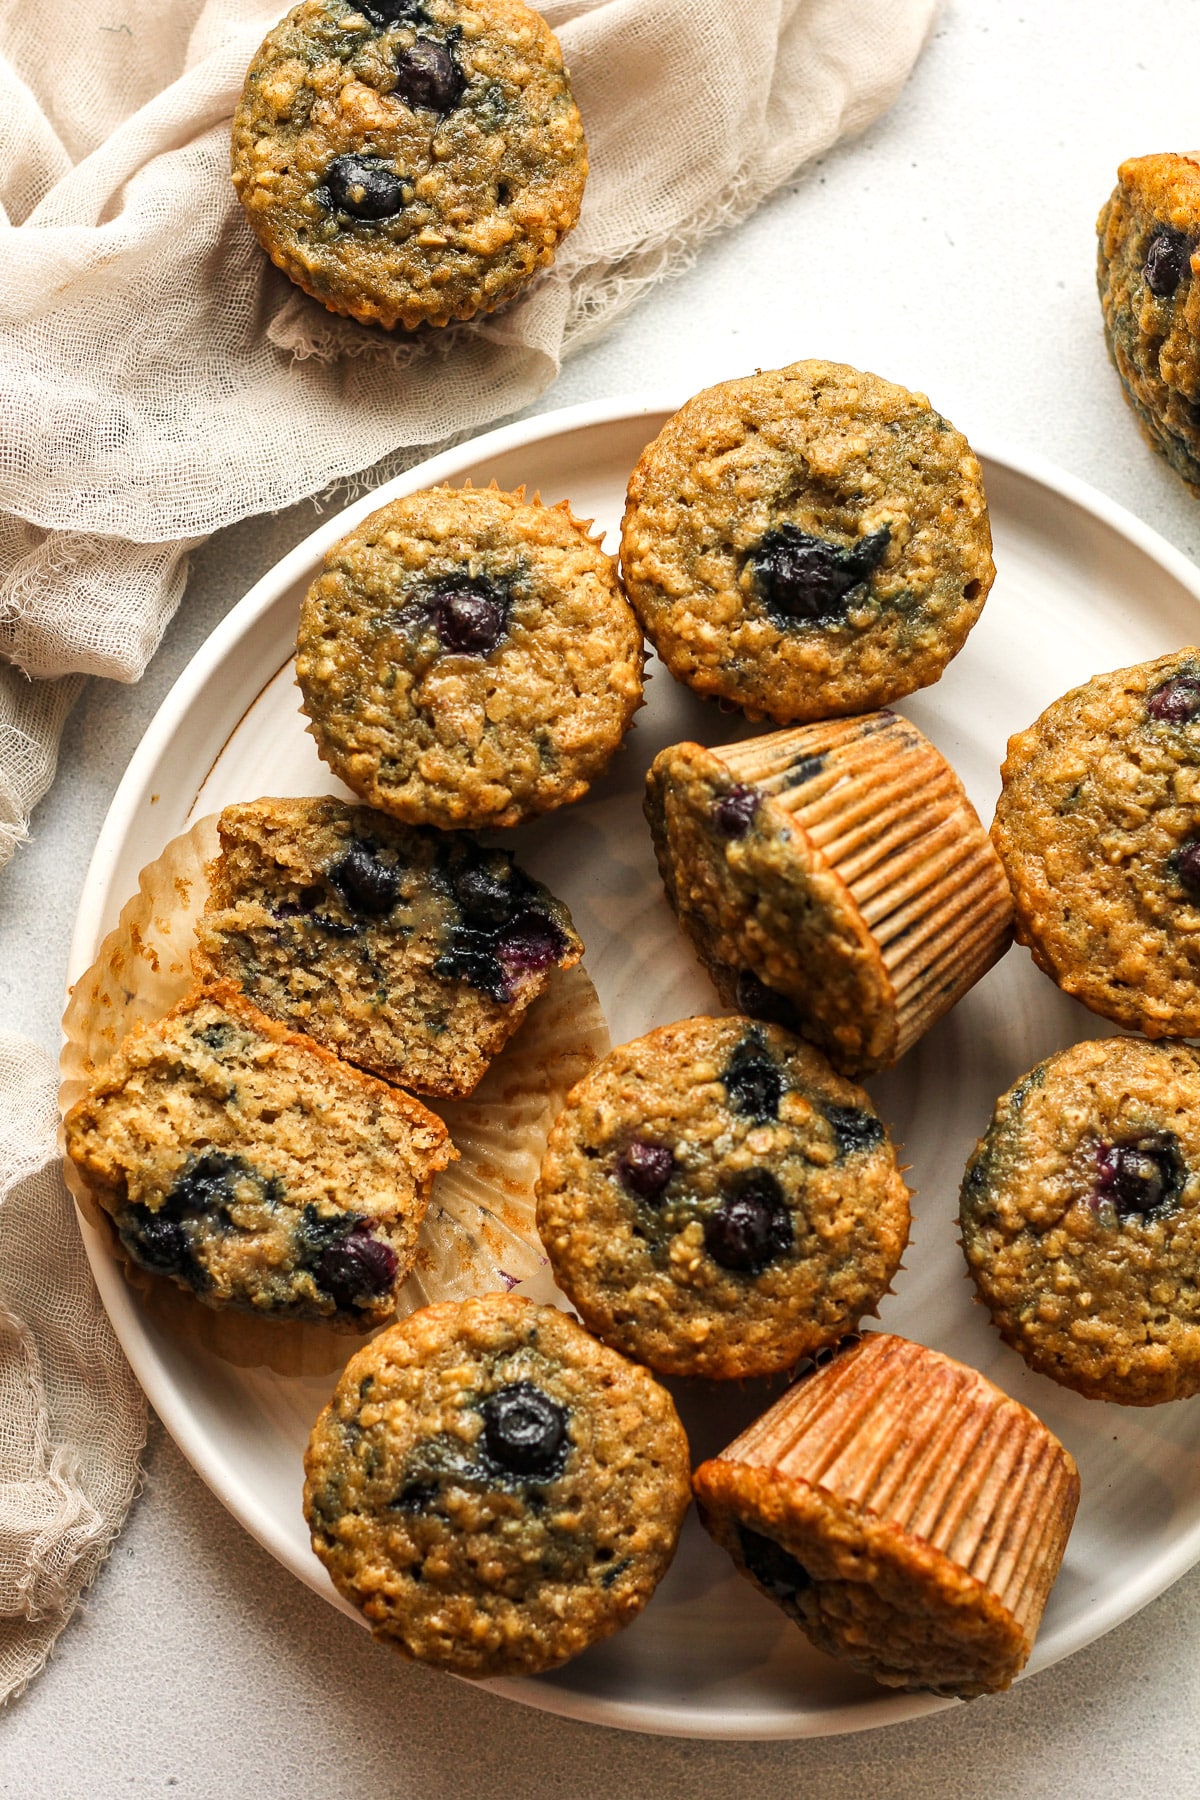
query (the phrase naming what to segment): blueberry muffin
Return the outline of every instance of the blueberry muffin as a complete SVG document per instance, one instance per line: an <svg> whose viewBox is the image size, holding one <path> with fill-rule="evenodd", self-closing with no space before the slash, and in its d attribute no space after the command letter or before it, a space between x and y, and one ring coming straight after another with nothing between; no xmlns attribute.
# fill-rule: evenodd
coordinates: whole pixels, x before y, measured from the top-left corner
<svg viewBox="0 0 1200 1800"><path fill-rule="evenodd" d="M689 1497L689 1448L670 1397L648 1374L596 1343L567 1314L509 1295L492 1295L415 1312L353 1357L313 1431L305 1460L304 1506L314 1548L341 1593L363 1612L377 1635L411 1657L471 1677L535 1673L553 1667L630 1622L642 1610L671 1561Z"/></svg>
<svg viewBox="0 0 1200 1800"><path fill-rule="evenodd" d="M460 1096L470 1092L556 970L575 965L583 951L565 908L500 850L486 850L467 835L404 827L369 809L326 798L268 799L226 808L220 818L221 854L210 870L211 890L198 930L197 972L236 982L265 1013L381 1077L424 1095Z"/></svg>
<svg viewBox="0 0 1200 1800"><path fill-rule="evenodd" d="M333 548L301 608L296 664L303 703L320 756L359 796L405 822L450 828L508 826L579 798L606 766L642 701L642 638L637 622L621 591L613 563L564 504L550 508L492 488L486 490L437 488L407 496L379 510Z"/></svg>
<svg viewBox="0 0 1200 1800"><path fill-rule="evenodd" d="M1128 160L1119 168L1117 187L1099 215L1098 279L1107 343L1126 397L1148 442L1162 455L1189 486L1200 492L1200 283L1194 279L1193 260L1200 241L1200 159L1193 155L1157 154Z"/></svg>
<svg viewBox="0 0 1200 1800"><path fill-rule="evenodd" d="M1079 1044L1039 1064L999 1099L989 1129L972 1156L961 1190L962 1245L977 1288L1004 1340L1036 1370L1089 1397L1145 1406L1200 1393L1200 1052L1190 1046L1115 1038Z"/></svg>
<svg viewBox="0 0 1200 1800"><path fill-rule="evenodd" d="M859 719L810 725L715 750L688 743L668 747L656 758L647 778L646 809L669 902L727 1006L787 1024L821 1047L840 1071L854 1076L890 1065L973 985L1009 946L1012 910L1001 866L957 778L946 762L909 721L885 712Z"/></svg>
<svg viewBox="0 0 1200 1800"><path fill-rule="evenodd" d="M1027 1661L1064 1552L1079 1498L1079 1478L1071 1456L1037 1418L970 1368L898 1337L872 1333L809 1373L720 1455L698 1467L693 1482L702 1521L748 1579L787 1614L815 1645L885 1685L969 1698L1007 1688Z"/></svg>
<svg viewBox="0 0 1200 1800"><path fill-rule="evenodd" d="M441 1122L417 1101L352 1069L316 1045L268 1019L227 983L196 991L157 1023L138 1028L118 1049L91 1090L66 1116L65 1147L91 1194L110 1217L121 1248L132 1262L185 1288L210 1307L240 1307L267 1318L323 1320L339 1328L365 1329L392 1315L397 1290L413 1260L434 1174L457 1155Z"/></svg>
<svg viewBox="0 0 1200 1800"><path fill-rule="evenodd" d="M718 385L691 399L644 452L629 486L620 554L627 591L651 641L673 675L701 693L734 703L753 718L805 721L864 712L936 681L966 640L994 579L988 516L979 464L967 443L919 394L840 364L810 361Z"/></svg>
<svg viewBox="0 0 1200 1800"><path fill-rule="evenodd" d="M261 245L284 274L333 312L386 326L444 325L501 306L553 257L558 244L577 222L587 171L586 145L557 42L541 17L518 0L305 0L270 32L252 62L232 127L233 183Z"/></svg>
<svg viewBox="0 0 1200 1800"><path fill-rule="evenodd" d="M992 836L1012 886L1017 938L1061 988L1097 1013L1150 1037L1200 1033L1200 648L1185 648L1157 659L1095 678L1054 702L1029 729L1010 738Z"/></svg>
<svg viewBox="0 0 1200 1800"><path fill-rule="evenodd" d="M663 1373L723 1379L772 1374L840 1338L878 1305L897 1269L909 1229L908 1194L886 1133L865 1092L835 1075L822 1055L782 1028L736 1018L695 1018L661 1028L612 1052L572 1093L551 1131L538 1185L538 1228L558 1283L590 1329L606 1342Z"/></svg>

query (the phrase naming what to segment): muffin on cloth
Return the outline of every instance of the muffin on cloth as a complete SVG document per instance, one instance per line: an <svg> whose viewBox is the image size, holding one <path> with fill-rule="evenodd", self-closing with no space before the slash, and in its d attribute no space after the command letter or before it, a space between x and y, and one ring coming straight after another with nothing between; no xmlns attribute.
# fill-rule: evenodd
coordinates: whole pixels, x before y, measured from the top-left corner
<svg viewBox="0 0 1200 1800"><path fill-rule="evenodd" d="M1200 492L1200 283L1194 277L1194 257L1200 241L1200 158L1194 155L1158 154L1127 160L1118 170L1118 184L1099 216L1098 280L1107 344L1127 399L1146 438L1190 487Z"/></svg>
<svg viewBox="0 0 1200 1800"><path fill-rule="evenodd" d="M416 1100L351 1068L306 1038L267 1019L228 983L194 992L155 1024L142 1025L122 1044L88 1093L65 1117L65 1149L96 1202L109 1215L123 1251L136 1264L185 1288L210 1307L236 1306L272 1318L321 1320L351 1330L376 1325L393 1313L397 1291L415 1257L419 1230L435 1174L457 1155L441 1122Z"/></svg>
<svg viewBox="0 0 1200 1800"><path fill-rule="evenodd" d="M965 641L994 581L990 529L979 463L966 441L920 395L846 365L809 361L714 386L689 401L644 452L629 485L620 556L627 591L655 648L673 675L695 689L781 723L865 712L936 681Z"/></svg>
<svg viewBox="0 0 1200 1800"><path fill-rule="evenodd" d="M615 1050L573 1090L551 1131L538 1185L537 1225L559 1285L591 1329L606 1342L662 1373L723 1379L771 1374L836 1341L876 1307L898 1269L909 1228L908 1194L891 1143L865 1092L835 1074L821 1054L780 1027L736 1018L695 1018L661 1028Z"/></svg>
<svg viewBox="0 0 1200 1800"><path fill-rule="evenodd" d="M403 827L372 810L329 798L266 799L226 808L220 816L221 853L210 869L211 889L198 931L197 972L236 982L263 1011L373 1073L423 1095L461 1096L471 1092L556 970L575 965L583 951L565 907L515 865L507 851L485 849L469 836Z"/></svg>
<svg viewBox="0 0 1200 1800"><path fill-rule="evenodd" d="M643 1608L671 1561L689 1498L689 1446L670 1397L649 1374L597 1343L567 1314L511 1295L491 1294L417 1311L353 1356L313 1431L305 1460L304 1506L314 1548L341 1593L365 1614L376 1634L415 1659L473 1677L534 1673L553 1667L630 1622Z"/></svg>
<svg viewBox="0 0 1200 1800"><path fill-rule="evenodd" d="M973 1154L962 1186L960 1210L963 1249L977 1288L1003 1338L1032 1368L1089 1397L1147 1406L1200 1392L1200 1052L1188 1045L1113 1038L1079 1044L1039 1064L998 1100L990 1127Z"/></svg>
<svg viewBox="0 0 1200 1800"><path fill-rule="evenodd" d="M744 1574L795 1621L815 1645L886 1685L970 1698L1008 1687L1027 1660L1070 1533L1080 1492L1073 1458L1038 1419L968 1366L895 1336L871 1333L804 1377L725 1451L695 1470L694 1487L702 1521Z"/></svg>
<svg viewBox="0 0 1200 1800"><path fill-rule="evenodd" d="M642 634L617 580L616 566L564 503L549 507L491 488L430 488L386 505L333 547L301 607L295 667L313 737L322 758L359 796L405 822L451 828L509 825L578 799L611 759L642 700Z"/></svg>
<svg viewBox="0 0 1200 1800"><path fill-rule="evenodd" d="M953 770L913 724L885 711L857 719L809 725L710 751L690 742L666 748L655 760L647 777L646 810L668 899L726 1005L788 1024L822 1048L841 1073L858 1076L892 1064L987 971L1009 945L1012 903L1000 864Z"/></svg>
<svg viewBox="0 0 1200 1800"><path fill-rule="evenodd" d="M305 0L269 33L252 62L232 127L233 183L259 241L280 270L331 311L388 327L444 324L501 306L554 257L556 246L577 221L587 172L586 144L557 41L540 16L518 0Z"/></svg>
<svg viewBox="0 0 1200 1800"><path fill-rule="evenodd" d="M1031 728L1010 738L992 836L1012 887L1017 937L1061 988L1097 1013L1150 1037L1200 1033L1200 648L1185 648L1148 662L1095 677L1051 704Z"/></svg>

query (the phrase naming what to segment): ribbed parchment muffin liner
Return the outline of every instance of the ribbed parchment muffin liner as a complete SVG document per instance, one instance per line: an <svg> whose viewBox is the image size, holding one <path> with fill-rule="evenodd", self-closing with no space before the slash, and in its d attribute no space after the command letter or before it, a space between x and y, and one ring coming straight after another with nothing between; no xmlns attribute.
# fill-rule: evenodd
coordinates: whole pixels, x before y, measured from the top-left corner
<svg viewBox="0 0 1200 1800"><path fill-rule="evenodd" d="M786 1608L816 1644L893 1686L925 1687L966 1697L1007 1687L1029 1657L1046 1602L1062 1561L1078 1502L1080 1479L1071 1456L1041 1421L971 1368L902 1338L874 1332L850 1343L799 1381L720 1455L697 1469L694 1486L708 1529L745 1569L745 1530L767 1536L794 1558L812 1585L799 1584Z"/></svg>
<svg viewBox="0 0 1200 1800"><path fill-rule="evenodd" d="M471 1096L462 1101L421 1102L444 1119L461 1157L435 1177L413 1268L398 1292L399 1315L432 1301L514 1287L542 1298L549 1266L536 1232L534 1187L549 1128L571 1088L611 1046L595 989L582 966L557 971ZM139 885L87 971L75 983L65 1012L59 1102L62 1117L89 1090L124 1038L140 1025L160 1019L192 989L196 927L208 893L207 867L220 850L216 814L174 839L139 875ZM111 1220L69 1157L63 1156L65 1180L83 1215L103 1236L155 1324L240 1366L267 1366L280 1373L329 1373L345 1361L347 1332L317 1323L267 1320L242 1312L208 1308L168 1281L157 1279L129 1258Z"/></svg>
<svg viewBox="0 0 1200 1800"><path fill-rule="evenodd" d="M877 948L894 1007L894 1042L888 1061L896 1060L1000 958L1012 939L1012 900L1000 861L956 774L941 754L903 717L883 711L857 718L826 721L769 734L713 751L739 781L759 787L787 813L826 867L840 880Z"/></svg>

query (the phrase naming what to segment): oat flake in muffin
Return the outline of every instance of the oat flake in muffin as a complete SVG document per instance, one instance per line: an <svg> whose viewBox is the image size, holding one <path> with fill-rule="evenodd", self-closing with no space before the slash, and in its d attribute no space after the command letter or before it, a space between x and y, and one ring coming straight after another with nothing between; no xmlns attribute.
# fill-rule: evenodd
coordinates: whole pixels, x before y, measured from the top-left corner
<svg viewBox="0 0 1200 1800"><path fill-rule="evenodd" d="M377 1635L413 1658L474 1677L537 1672L556 1666L631 1621L644 1607L672 1559L689 1495L689 1447L670 1396L650 1375L594 1341L568 1314L510 1295L494 1294L419 1310L353 1357L312 1433L305 1461L304 1506L314 1548L341 1593L364 1613Z"/></svg>
<svg viewBox="0 0 1200 1800"><path fill-rule="evenodd" d="M234 185L263 248L292 280L332 311L389 327L444 324L501 306L546 263L578 217L587 168L585 140L556 39L539 15L517 0L304 0L267 37L251 64L233 125L232 162Z"/></svg>
<svg viewBox="0 0 1200 1800"><path fill-rule="evenodd" d="M920 395L844 365L810 361L718 385L689 400L645 451L629 485L620 556L627 589L649 637L672 674L696 689L782 723L864 712L937 680L979 616L994 576L989 525L979 463L967 443Z"/></svg>
<svg viewBox="0 0 1200 1800"><path fill-rule="evenodd" d="M1193 274L1193 260L1200 245L1200 159L1193 155L1157 154L1127 160L1118 170L1118 184L1099 215L1098 281L1108 347L1127 399L1146 438L1190 487L1200 492L1200 283Z"/></svg>
<svg viewBox="0 0 1200 1800"><path fill-rule="evenodd" d="M318 751L335 773L367 801L407 823L456 827L508 826L579 798L612 757L642 699L642 633L617 581L615 565L564 504L548 507L493 488L433 488L400 499L374 513L331 550L301 609L295 668Z"/></svg>
<svg viewBox="0 0 1200 1800"><path fill-rule="evenodd" d="M1012 887L1018 938L1059 985L1094 1011L1152 1038L1200 1033L1200 648L1186 648L1145 663L1098 676L1052 703L1031 728L1010 738L992 836Z"/></svg>
<svg viewBox="0 0 1200 1800"><path fill-rule="evenodd" d="M974 1152L961 1190L962 1245L976 1286L1004 1338L1034 1369L1090 1397L1147 1406L1200 1392L1200 1053L1189 1046L1115 1038L1079 1044L1039 1064L999 1099L991 1125Z"/></svg>
<svg viewBox="0 0 1200 1800"><path fill-rule="evenodd" d="M908 1195L886 1132L864 1091L834 1074L821 1054L782 1028L736 1018L695 1018L660 1028L614 1051L573 1090L551 1131L538 1186L538 1228L559 1284L589 1327L610 1344L662 1373L723 1379L772 1374L838 1339L876 1308L896 1272L909 1229Z"/></svg>

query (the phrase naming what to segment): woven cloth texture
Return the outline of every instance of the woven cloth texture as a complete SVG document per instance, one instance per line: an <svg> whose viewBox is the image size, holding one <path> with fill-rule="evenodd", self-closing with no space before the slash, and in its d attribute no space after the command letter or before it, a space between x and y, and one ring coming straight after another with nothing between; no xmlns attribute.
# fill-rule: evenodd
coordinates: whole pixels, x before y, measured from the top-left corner
<svg viewBox="0 0 1200 1800"><path fill-rule="evenodd" d="M261 252L232 194L228 126L253 51L279 15L278 0L42 0L0 8L0 866L27 832L29 811L51 782L63 720L87 674L137 680L183 594L189 551L210 532L529 406L552 382L565 355L611 322L653 283L688 264L708 235L743 218L808 159L871 123L897 95L931 26L939 0L557 0L544 9L563 46L590 145L590 175L581 221L548 269L505 311L436 332L392 336L331 315L288 283ZM0 1039L0 1698L19 1690L40 1665L110 1543L134 1492L145 1409L97 1303L53 1158L51 1075L34 1046Z"/></svg>

